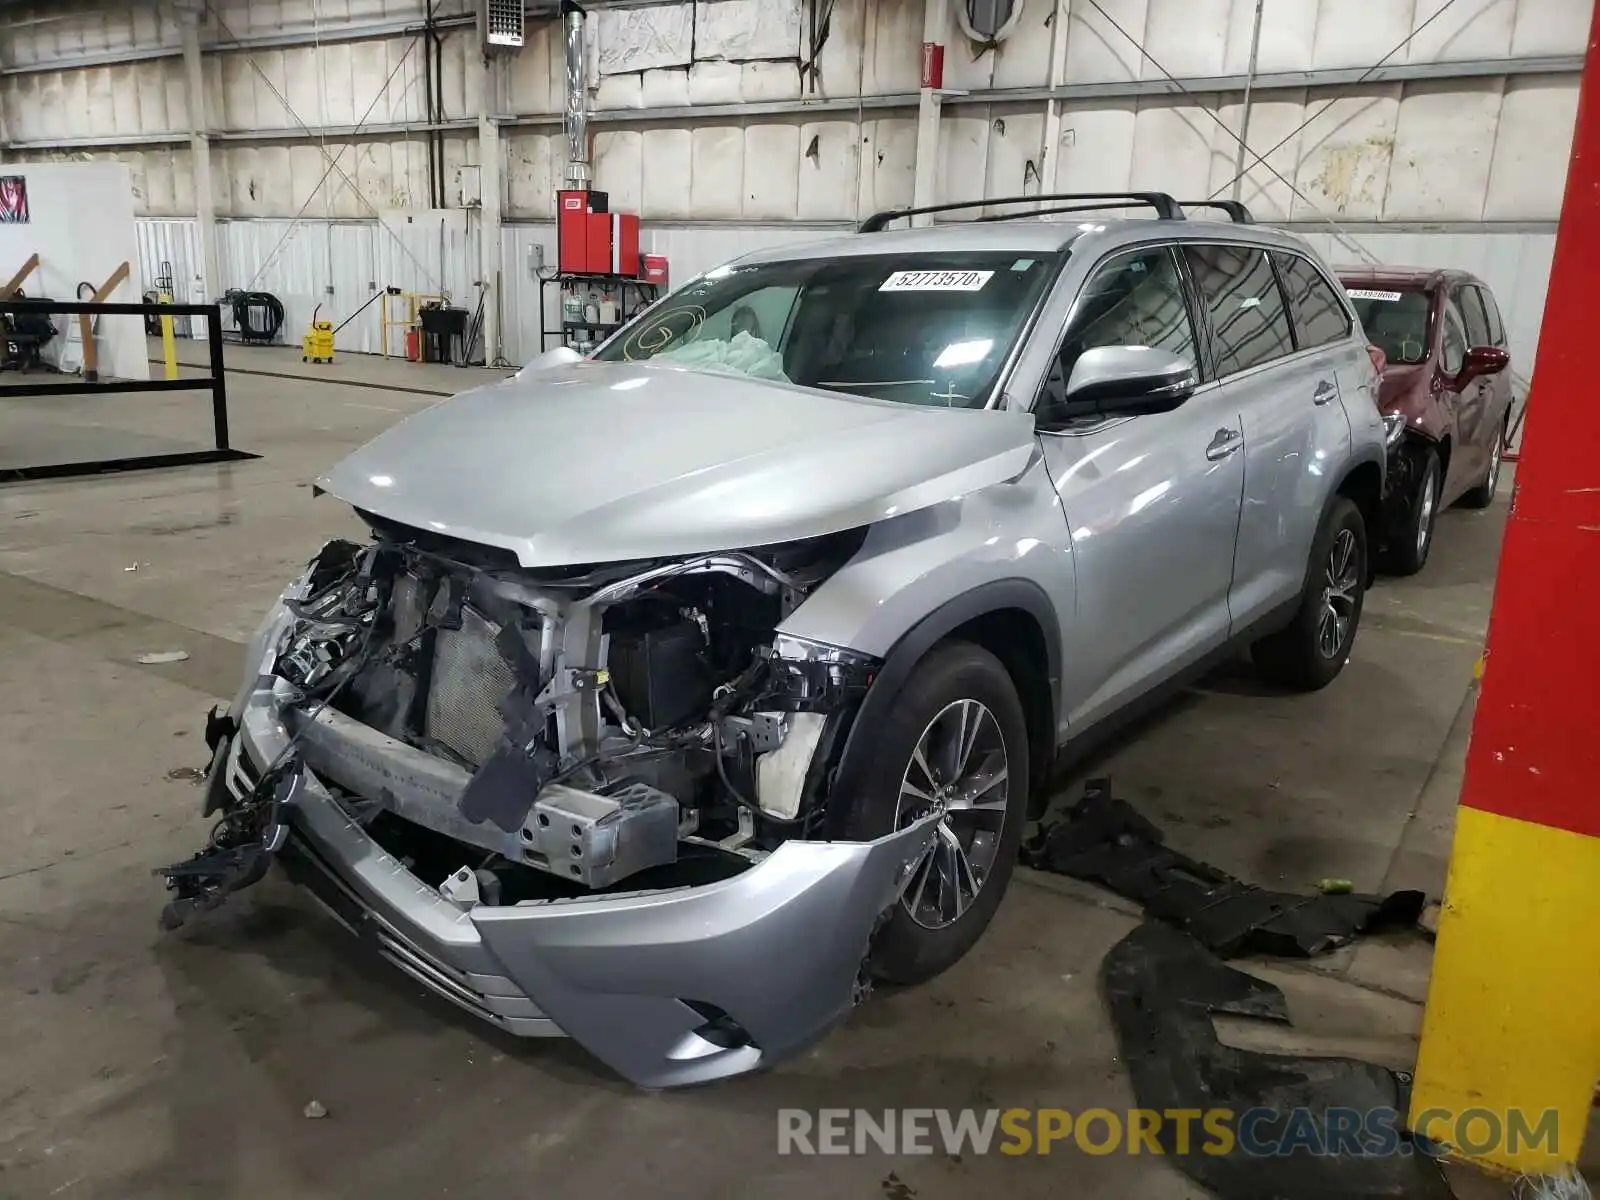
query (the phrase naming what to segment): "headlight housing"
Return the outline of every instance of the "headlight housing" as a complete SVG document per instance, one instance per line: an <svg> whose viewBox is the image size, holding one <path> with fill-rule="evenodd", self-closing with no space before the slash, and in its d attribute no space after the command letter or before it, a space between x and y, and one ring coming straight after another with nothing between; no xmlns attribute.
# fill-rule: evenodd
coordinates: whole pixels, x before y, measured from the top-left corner
<svg viewBox="0 0 1600 1200"><path fill-rule="evenodd" d="M1406 416L1402 413L1385 413L1382 418L1385 431L1385 447L1391 450L1395 448L1401 440L1404 434L1406 426Z"/></svg>

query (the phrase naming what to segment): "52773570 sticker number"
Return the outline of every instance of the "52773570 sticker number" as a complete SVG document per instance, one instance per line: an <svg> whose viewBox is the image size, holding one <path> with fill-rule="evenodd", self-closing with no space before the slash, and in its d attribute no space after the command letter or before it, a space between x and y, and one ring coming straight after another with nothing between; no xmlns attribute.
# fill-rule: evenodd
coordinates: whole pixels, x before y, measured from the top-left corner
<svg viewBox="0 0 1600 1200"><path fill-rule="evenodd" d="M891 274L880 286L878 290L884 292L907 291L943 291L974 292L982 290L994 273L990 271L898 271Z"/></svg>

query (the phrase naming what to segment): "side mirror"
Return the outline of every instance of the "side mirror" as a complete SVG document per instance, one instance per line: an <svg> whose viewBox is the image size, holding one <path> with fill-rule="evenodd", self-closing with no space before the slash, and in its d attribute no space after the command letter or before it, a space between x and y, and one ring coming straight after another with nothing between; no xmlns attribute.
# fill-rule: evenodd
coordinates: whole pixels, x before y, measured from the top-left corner
<svg viewBox="0 0 1600 1200"><path fill-rule="evenodd" d="M1496 374L1508 368L1510 357L1506 350L1491 346L1477 346L1467 351L1461 370L1457 373L1457 381L1462 384L1481 376Z"/></svg>
<svg viewBox="0 0 1600 1200"><path fill-rule="evenodd" d="M1199 380L1193 364L1167 351L1147 346L1107 346L1088 349L1078 357L1067 383L1064 408L1066 415L1090 414L1115 415L1161 412L1176 408L1193 393Z"/></svg>
<svg viewBox="0 0 1600 1200"><path fill-rule="evenodd" d="M546 351L532 358L514 376L520 379L539 372L581 361L583 356L570 347L564 345Z"/></svg>

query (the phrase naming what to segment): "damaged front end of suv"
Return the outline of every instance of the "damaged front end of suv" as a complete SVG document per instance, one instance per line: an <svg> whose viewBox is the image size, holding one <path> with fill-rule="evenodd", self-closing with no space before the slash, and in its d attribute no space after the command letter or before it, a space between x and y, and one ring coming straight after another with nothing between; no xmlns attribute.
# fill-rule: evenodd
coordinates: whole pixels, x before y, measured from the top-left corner
<svg viewBox="0 0 1600 1200"><path fill-rule="evenodd" d="M435 535L363 511L373 539L329 542L276 606L251 647L246 682L227 714L212 714L206 815L217 820L205 851L164 871L173 894L163 921L172 926L262 877L275 860L413 980L515 1035L570 1035L627 1078L647 1088L699 1082L752 1070L801 1049L831 1028L865 992L865 959L874 931L935 835L934 815L873 841L841 841L829 794L848 731L879 664L871 657L781 634L783 621L862 544L859 529L762 548L586 566L526 568L510 552Z"/></svg>

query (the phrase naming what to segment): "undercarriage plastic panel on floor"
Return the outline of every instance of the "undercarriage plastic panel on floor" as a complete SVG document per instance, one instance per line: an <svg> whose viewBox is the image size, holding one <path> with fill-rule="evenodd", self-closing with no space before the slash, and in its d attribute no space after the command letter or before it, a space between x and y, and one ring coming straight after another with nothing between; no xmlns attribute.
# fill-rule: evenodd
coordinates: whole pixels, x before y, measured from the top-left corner
<svg viewBox="0 0 1600 1200"><path fill-rule="evenodd" d="M1157 921L1147 921L1114 946L1102 963L1102 978L1118 1040L1138 1107L1157 1112L1231 1110L1235 1142L1229 1153L1215 1153L1218 1143L1204 1135L1198 1114L1189 1136L1180 1138L1180 1123L1163 1118L1155 1134L1164 1152L1184 1173L1227 1200L1449 1200L1451 1193L1437 1162L1399 1132L1409 1104L1409 1081L1382 1067L1350 1059L1302 1057L1251 1051L1223 1045L1212 1024L1213 1013L1288 1022L1284 995L1273 985L1232 968L1190 936Z"/></svg>
<svg viewBox="0 0 1600 1200"><path fill-rule="evenodd" d="M1182 928L1224 958L1253 953L1287 957L1311 957L1331 951L1362 933L1414 927L1426 900L1420 891L1399 891L1385 897L1361 894L1300 894L1270 891L1245 882L1165 846L1163 832L1126 802L1112 797L1108 779L1089 780L1082 799L1024 849L1024 861L1032 867L1100 884L1143 905L1147 915Z"/></svg>

